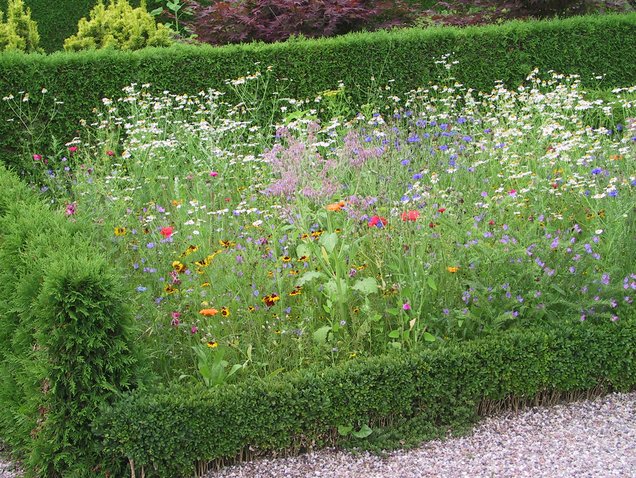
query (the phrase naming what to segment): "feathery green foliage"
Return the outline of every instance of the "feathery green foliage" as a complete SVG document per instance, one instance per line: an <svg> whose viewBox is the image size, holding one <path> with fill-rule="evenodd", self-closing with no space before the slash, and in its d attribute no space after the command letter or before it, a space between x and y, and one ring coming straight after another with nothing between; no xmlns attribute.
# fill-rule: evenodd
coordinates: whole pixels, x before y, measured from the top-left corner
<svg viewBox="0 0 636 478"><path fill-rule="evenodd" d="M39 46L40 37L38 31L36 22L31 19L31 13L30 8L25 7L23 0L9 0L7 7L7 21L3 23L3 12L0 10L0 51L13 50L23 51L28 53L41 52L42 50Z"/></svg>
<svg viewBox="0 0 636 478"><path fill-rule="evenodd" d="M109 6L105 6L101 0L91 11L89 20L83 18L79 21L77 33L64 41L64 50L71 51L111 48L122 50L137 50L147 47L160 47L169 46L172 42L172 31L163 24L157 24L146 8L144 1L140 7L134 8L125 0L110 0Z"/></svg>

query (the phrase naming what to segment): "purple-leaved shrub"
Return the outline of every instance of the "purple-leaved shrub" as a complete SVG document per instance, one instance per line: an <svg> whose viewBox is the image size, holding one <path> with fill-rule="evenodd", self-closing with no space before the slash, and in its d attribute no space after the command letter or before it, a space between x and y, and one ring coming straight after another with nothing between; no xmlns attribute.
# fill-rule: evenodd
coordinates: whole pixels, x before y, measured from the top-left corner
<svg viewBox="0 0 636 478"><path fill-rule="evenodd" d="M186 4L191 14L191 18L185 22L186 27L202 42L213 44L221 44L257 41L272 42L283 41L294 35L309 37L321 37L338 35L361 30L374 30L408 25L412 19L413 11L401 0L221 0L209 5L203 5L193 0L188 0Z"/></svg>

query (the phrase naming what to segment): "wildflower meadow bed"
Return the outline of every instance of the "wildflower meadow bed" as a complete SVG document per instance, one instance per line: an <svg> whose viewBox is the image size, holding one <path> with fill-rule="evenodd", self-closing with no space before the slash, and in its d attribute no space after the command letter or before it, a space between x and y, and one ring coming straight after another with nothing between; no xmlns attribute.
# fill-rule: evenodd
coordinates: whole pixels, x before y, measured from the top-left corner
<svg viewBox="0 0 636 478"><path fill-rule="evenodd" d="M346 84L309 99L278 98L268 126L253 122L276 82L272 71L265 69L227 83L242 102L228 105L221 93L210 90L196 95L154 94L144 85L130 85L121 98L103 99L96 121L51 156L34 150L25 173L47 210L69 224L90 225L90 242L115 265L119 284L131 315L128 347L139 351L137 378L121 382L140 390L108 410L89 412L96 434L113 460L97 469L101 472L125 459L132 470L141 465L146 473L172 477L198 462L198 473L212 460L233 457L252 444L259 450L299 449L351 438L358 446L397 417L422 417L445 426L472 417L482 399L530 398L546 391L571 392L601 387L629 388L634 385L632 328L636 285L636 87L619 88L601 95L584 92L577 77L534 71L523 84L511 90L500 84L487 94L468 89L451 80L397 97L387 84L363 106L351 103ZM234 432L205 422L206 411ZM439 60L452 71L452 57ZM5 97L18 106L25 97ZM512 368L514 360L532 372ZM351 371L367 385L348 378ZM215 436L200 431L208 425Z"/></svg>
<svg viewBox="0 0 636 478"><path fill-rule="evenodd" d="M225 105L214 91L195 97L167 94L158 98L132 86L120 100L106 100L100 123L89 129L92 139L74 141L59 157L34 159L44 170L46 192L72 220L82 214L97 223L118 262L125 264L138 321L143 324L143 340L150 345L156 370L167 380L201 380L216 386L230 377L263 377L317 363L326 364L447 340L469 339L518 325L559 320L618 320L631 312L636 259L634 202L636 182L633 88L616 90L616 105L586 100L576 81L554 75L547 82L534 77L516 91L499 87L486 95L464 90L458 85L416 91L404 99L389 96L385 107L347 119L338 109L346 109L345 89L327 91L313 104L281 99L286 117L274 131L251 126L245 106ZM255 104L263 79L255 75L234 82L244 90L247 104ZM313 117L323 104L335 119L321 124ZM625 124L614 123L613 109L620 108Z"/></svg>

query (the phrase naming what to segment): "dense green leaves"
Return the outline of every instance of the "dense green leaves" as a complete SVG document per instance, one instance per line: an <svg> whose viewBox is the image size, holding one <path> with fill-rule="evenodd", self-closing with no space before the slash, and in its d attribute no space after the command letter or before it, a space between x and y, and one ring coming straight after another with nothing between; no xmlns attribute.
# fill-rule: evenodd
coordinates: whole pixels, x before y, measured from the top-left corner
<svg viewBox="0 0 636 478"><path fill-rule="evenodd" d="M1 168L0 177L0 290L3 300L0 304L0 369L3 379L0 383L0 435L24 460L29 472L39 477L60 476L95 476L116 465L105 463L90 426L100 407L114 401L118 394L135 386L138 373L137 359L132 349L132 320L121 278L92 241L88 226L73 222L47 208L12 174ZM104 470L92 471L98 465Z"/></svg>

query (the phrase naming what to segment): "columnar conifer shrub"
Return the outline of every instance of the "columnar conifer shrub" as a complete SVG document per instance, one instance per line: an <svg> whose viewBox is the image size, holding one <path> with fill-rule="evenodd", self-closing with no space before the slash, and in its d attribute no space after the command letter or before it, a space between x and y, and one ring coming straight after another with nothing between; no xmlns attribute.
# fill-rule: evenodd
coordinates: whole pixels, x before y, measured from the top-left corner
<svg viewBox="0 0 636 478"><path fill-rule="evenodd" d="M0 259L3 265L0 270L0 369L0 436L23 461L31 476L46 477L75 476L108 476L106 469L115 470L118 465L105 459L91 429L91 422L98 416L100 407L115 401L119 392L133 389L137 383L138 363L133 344L132 311L128 306L127 294L121 286L121 275L100 250L86 224L54 211L36 197L15 175L0 166Z"/></svg>
<svg viewBox="0 0 636 478"><path fill-rule="evenodd" d="M13 50L19 50L27 52L38 52L43 51L38 47L40 38L35 21L31 19L31 12L29 8L25 6L23 0L10 0L7 6L7 22L3 23L3 12L0 10L0 51Z"/></svg>
<svg viewBox="0 0 636 478"><path fill-rule="evenodd" d="M282 41L293 35L302 35L306 37L333 36L364 29L372 30L407 24L410 20L411 10L400 0L375 1L371 0L235 0L223 0L204 5L196 1L188 0L186 3L193 16L186 23L187 27L195 34L200 41L213 44L220 44L246 42L257 40L268 42Z"/></svg>
<svg viewBox="0 0 636 478"><path fill-rule="evenodd" d="M168 46L173 42L171 29L162 24L157 24L146 8L145 1L137 8L133 8L127 0L110 0L108 7L100 0L90 13L90 19L82 18L78 24L78 33L65 40L64 47L66 51L74 51L107 48L112 48L122 50L136 50L148 47L163 47Z"/></svg>

